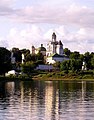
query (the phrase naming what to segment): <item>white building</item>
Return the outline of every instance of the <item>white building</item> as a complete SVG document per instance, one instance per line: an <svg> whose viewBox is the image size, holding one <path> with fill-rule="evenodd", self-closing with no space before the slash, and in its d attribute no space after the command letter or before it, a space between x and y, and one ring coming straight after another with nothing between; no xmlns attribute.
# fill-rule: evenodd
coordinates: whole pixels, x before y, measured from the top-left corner
<svg viewBox="0 0 94 120"><path fill-rule="evenodd" d="M65 60L69 60L69 58L68 57L64 55L60 55L56 53L57 54L53 54L52 56L47 57L46 62L49 64L54 64L56 62L61 62Z"/></svg>
<svg viewBox="0 0 94 120"><path fill-rule="evenodd" d="M82 70L87 70L86 64L83 60Z"/></svg>
<svg viewBox="0 0 94 120"><path fill-rule="evenodd" d="M9 72L4 75L6 76L13 75L17 75L18 73L14 70L10 70L12 71L7 71Z"/></svg>
<svg viewBox="0 0 94 120"><path fill-rule="evenodd" d="M24 63L25 57L23 53L22 56L22 65Z"/></svg>
<svg viewBox="0 0 94 120"><path fill-rule="evenodd" d="M69 58L68 57L64 55L63 46L62 42L60 41L62 40L57 41L56 39L56 35L54 32L52 35L52 40L48 42L50 43L47 44L47 48L46 55L47 56L46 61L48 64L52 64L58 61L61 62L64 60L68 60Z"/></svg>

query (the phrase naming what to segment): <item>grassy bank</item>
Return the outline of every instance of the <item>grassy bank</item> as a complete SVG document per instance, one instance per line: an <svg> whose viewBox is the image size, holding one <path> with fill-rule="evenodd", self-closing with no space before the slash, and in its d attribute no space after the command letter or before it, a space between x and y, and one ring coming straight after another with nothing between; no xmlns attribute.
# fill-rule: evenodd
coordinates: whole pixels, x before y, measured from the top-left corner
<svg viewBox="0 0 94 120"><path fill-rule="evenodd" d="M0 81L15 81L19 80L17 81L22 80L22 81L29 80L94 80L94 72L92 71L81 71L76 73L76 72L69 71L69 73L65 73L64 71L60 72L60 71L49 72L45 71L47 72L43 71L33 71L31 74L27 75L28 74L18 75L20 76L11 75L7 77L3 76L0 76Z"/></svg>
<svg viewBox="0 0 94 120"><path fill-rule="evenodd" d="M94 73L91 71L85 71L83 72L84 71L77 72L79 73L73 72L75 73L71 72L67 73L67 74L63 72L58 71L52 72L44 72L38 71L36 75L35 73L32 78L34 80L85 80L83 79L87 80L90 79L94 80Z"/></svg>
<svg viewBox="0 0 94 120"><path fill-rule="evenodd" d="M0 76L0 81L6 81L4 82L9 81L23 81L32 80L32 77L27 75L20 75L18 76L12 75L8 76Z"/></svg>

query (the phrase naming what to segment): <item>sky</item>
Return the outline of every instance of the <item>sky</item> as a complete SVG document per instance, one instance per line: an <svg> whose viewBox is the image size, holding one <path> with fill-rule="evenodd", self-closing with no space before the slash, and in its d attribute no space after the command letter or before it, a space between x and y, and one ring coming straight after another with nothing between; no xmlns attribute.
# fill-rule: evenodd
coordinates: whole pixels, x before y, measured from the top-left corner
<svg viewBox="0 0 94 120"><path fill-rule="evenodd" d="M90 52L94 52L94 0L0 0L0 47L6 47L7 49L11 49L14 47L18 47L16 48L22 49L26 48L31 49L32 44L36 47L40 47L41 43L42 45L43 43L45 48L49 40L51 40L52 33L55 32L57 36L57 40L61 40L63 44L64 48L67 48L72 51L77 51L81 53Z"/></svg>

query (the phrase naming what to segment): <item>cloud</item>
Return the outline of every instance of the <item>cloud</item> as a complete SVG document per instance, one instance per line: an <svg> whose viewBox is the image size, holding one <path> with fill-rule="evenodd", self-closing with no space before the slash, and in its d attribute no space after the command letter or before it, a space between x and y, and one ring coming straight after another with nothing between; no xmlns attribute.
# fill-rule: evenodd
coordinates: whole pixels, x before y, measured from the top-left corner
<svg viewBox="0 0 94 120"><path fill-rule="evenodd" d="M88 52L86 51L93 52L94 50L94 33L93 29L87 28L81 28L77 30L73 31L75 32L71 32L64 26L60 26L54 29L54 30L57 36L57 40L61 40L63 44L64 48L68 48L72 51L78 51L82 53ZM51 40L51 36L53 31L51 28L45 35L45 40L47 37L47 40Z"/></svg>
<svg viewBox="0 0 94 120"><path fill-rule="evenodd" d="M8 16L13 15L14 11L12 7L13 3L16 1L14 0L0 0L0 16L6 16L4 17Z"/></svg>
<svg viewBox="0 0 94 120"><path fill-rule="evenodd" d="M15 0L1 0L0 3L0 16L2 16L11 20L16 22L19 26L21 24L19 23L30 24L31 24L31 27L19 30L19 27L11 28L6 38L7 40L6 42L4 38L1 40L0 39L0 44L7 46L9 48L15 47L24 48L29 48L33 45L37 46L39 47L41 43L42 43L46 44L51 38L52 32L55 31L57 35L57 39L59 40L61 39L64 45L64 47L68 47L69 49L73 51L76 50L81 52L90 51L94 51L94 41L93 43L94 37L94 11L93 7L90 8L89 6L74 4L74 0L69 4L65 5L63 4L62 6L62 0L56 4L57 3L56 1L53 5L51 0L50 6L49 4L45 4L48 2L44 2L37 5L29 5L25 7L17 9L16 6L14 10L13 6L13 2L14 4ZM48 30L43 30L45 29L44 25L45 26L49 24L50 25L55 24L53 25L57 25L60 27L55 27L54 30L50 26L50 29ZM41 23L40 27L37 26ZM72 28L71 29L71 30L68 29ZM70 0L66 0L68 1Z"/></svg>
<svg viewBox="0 0 94 120"><path fill-rule="evenodd" d="M0 47L5 47L6 49L9 45L8 46L8 41L3 39L4 38L0 38Z"/></svg>
<svg viewBox="0 0 94 120"><path fill-rule="evenodd" d="M47 2L42 2L45 4L40 3L39 5L30 5L23 8L19 8L14 9L12 5L13 5L14 1L16 4L15 0L1 0L0 3L0 16L2 16L2 15L11 20L13 20L17 22L27 23L31 24L40 23L59 24L68 25L73 25L83 27L93 27L94 29L94 10L91 6L91 8L84 5L84 6L72 3L65 6L64 5L62 1L61 1L56 5L57 2L56 1L53 5L52 2L48 5Z"/></svg>
<svg viewBox="0 0 94 120"><path fill-rule="evenodd" d="M93 27L94 29L94 10L93 8L89 8L85 6L77 6L76 4L72 4L72 5L66 7L62 6L54 6L56 7L48 6L44 5L46 6L39 5L41 6L27 6L27 7L14 10L12 15L10 15L10 19L15 19L13 20L25 23L44 23L55 24L72 25L83 27Z"/></svg>
<svg viewBox="0 0 94 120"><path fill-rule="evenodd" d="M78 51L82 53L88 52L86 51L93 52L94 50L94 31L90 30L92 29L81 28L78 30L74 32L71 32L64 26L55 27L54 30L52 29L48 29L50 30L45 31L39 27L35 25L32 25L32 26L26 29L19 30L18 28L12 28L8 34L7 39L7 41L2 41L4 42L0 41L3 43L4 43L5 42L8 48L10 49L14 47L17 47L21 49L26 48L31 49L31 46L34 45L36 47L40 47L41 44L44 44L45 48L47 44L51 39L52 35L53 32L55 32L57 36L57 40L61 40L63 44L64 48L68 48L72 51ZM5 44L3 44L1 44L3 45Z"/></svg>
<svg viewBox="0 0 94 120"><path fill-rule="evenodd" d="M11 48L16 47L21 49L25 48L29 48L30 49L32 45L37 46L35 47L39 47L41 43L45 43L44 39L43 38L43 34L41 33L43 33L41 29L35 25L32 25L31 28L24 29L20 30L17 28L12 28L9 32L7 37L8 43L8 48Z"/></svg>
<svg viewBox="0 0 94 120"><path fill-rule="evenodd" d="M1 6L5 7L6 5L6 7L11 6L14 2L16 0L0 0L0 6Z"/></svg>
<svg viewBox="0 0 94 120"><path fill-rule="evenodd" d="M93 29L85 28L80 28L79 30L74 32L75 33L70 33L66 35L68 36L65 36L65 38L64 42L66 46L68 46L73 52L75 50L80 52L83 53L87 51L92 52L94 51L94 41L93 43L94 39L94 33Z"/></svg>

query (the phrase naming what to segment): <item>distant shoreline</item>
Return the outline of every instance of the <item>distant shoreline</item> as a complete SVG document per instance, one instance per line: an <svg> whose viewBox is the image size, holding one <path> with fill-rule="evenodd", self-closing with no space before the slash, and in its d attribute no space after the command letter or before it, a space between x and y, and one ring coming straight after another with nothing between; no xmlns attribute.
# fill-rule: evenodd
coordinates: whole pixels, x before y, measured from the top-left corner
<svg viewBox="0 0 94 120"><path fill-rule="evenodd" d="M33 79L31 78L21 78L15 77L11 78L13 77L0 76L0 81L8 82L17 81L31 81Z"/></svg>
<svg viewBox="0 0 94 120"><path fill-rule="evenodd" d="M56 71L52 72L46 71L33 71L33 73L28 76L27 74L23 75L16 76L10 75L12 76L0 76L0 80L3 81L28 81L37 80L41 80L48 81L46 80L50 81L59 80L67 81L78 80L82 81L83 80L89 80L87 81L91 80L94 81L94 73L91 71L86 71L84 72L82 71L78 73L71 72L67 73L64 73L64 71Z"/></svg>
<svg viewBox="0 0 94 120"><path fill-rule="evenodd" d="M68 78L64 79L60 79L48 78L43 79L41 78L32 78L32 80L39 81L94 81L94 79L66 79Z"/></svg>
<svg viewBox="0 0 94 120"><path fill-rule="evenodd" d="M74 79L64 78L42 78L38 77L38 78L33 77L32 80L37 80L35 81L40 80L44 81L42 80L47 81L60 81L58 80L67 81L90 81L90 80L94 81L94 79L89 78L85 79L81 79L75 78L76 79L72 78Z"/></svg>
<svg viewBox="0 0 94 120"><path fill-rule="evenodd" d="M59 72L57 71L55 72L40 72L36 75L34 75L32 76L32 80L67 80L65 81L70 80L70 81L73 80L94 80L94 74L90 71L86 72L82 73L84 72L77 74L79 73L69 73L67 74L63 72Z"/></svg>

